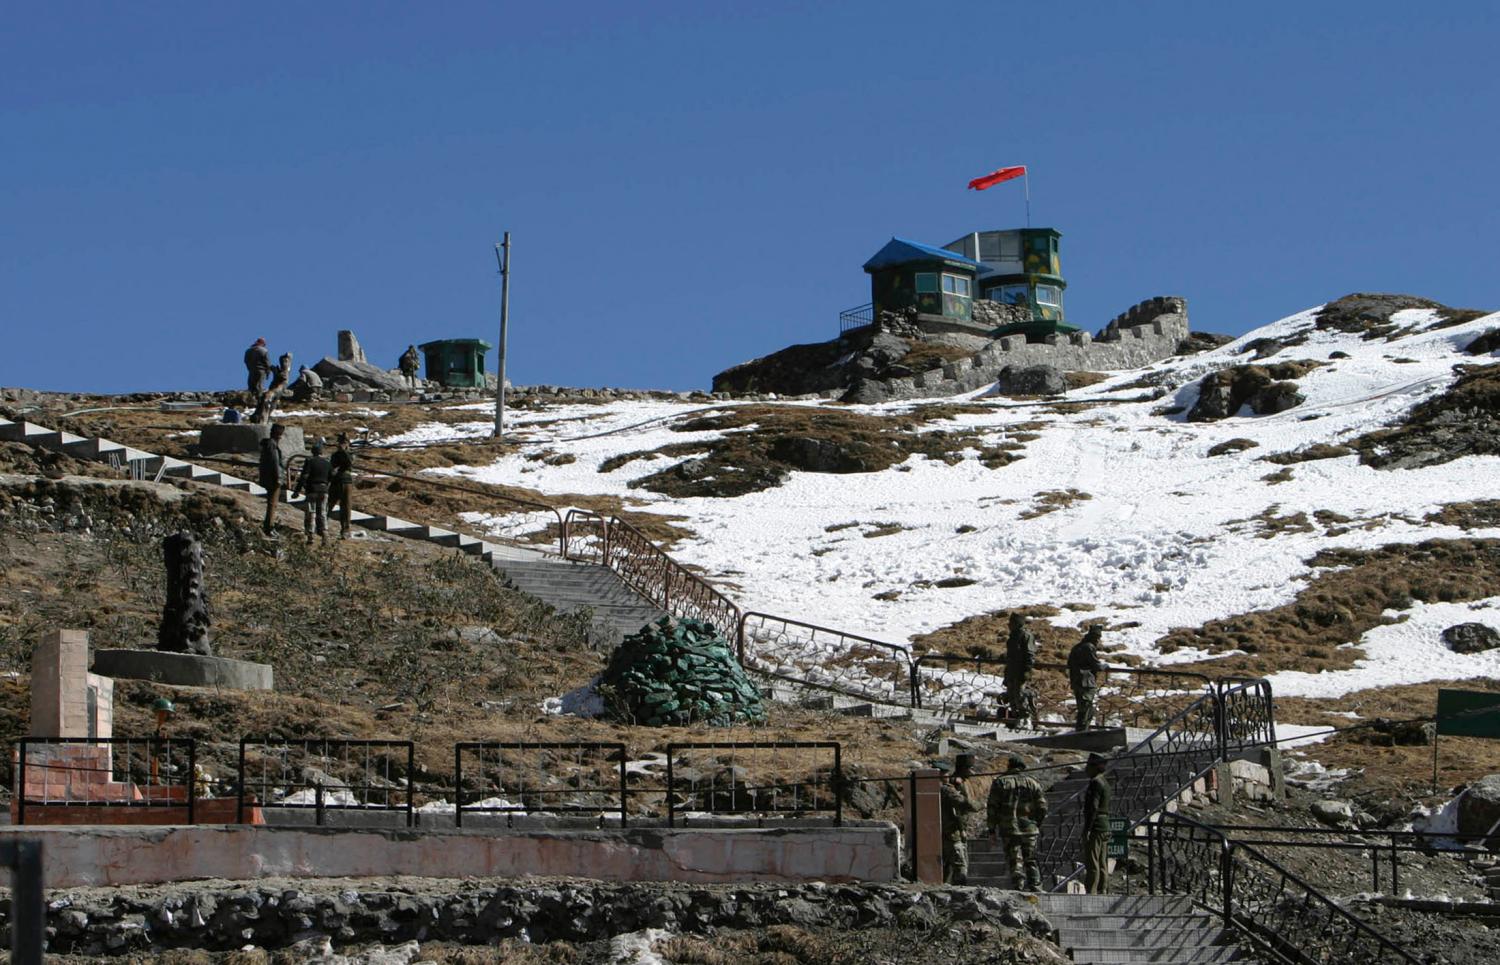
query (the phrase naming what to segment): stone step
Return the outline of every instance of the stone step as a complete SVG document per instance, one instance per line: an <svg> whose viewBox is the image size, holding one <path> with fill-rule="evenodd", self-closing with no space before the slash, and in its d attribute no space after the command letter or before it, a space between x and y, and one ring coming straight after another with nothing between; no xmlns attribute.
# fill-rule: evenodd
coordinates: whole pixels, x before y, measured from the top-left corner
<svg viewBox="0 0 1500 965"><path fill-rule="evenodd" d="M1093 965L1131 965L1138 963L1145 965L1193 965L1199 963L1250 962L1250 957L1241 947L1232 945L1150 949L1146 948L1116 949L1090 949L1064 946L1075 963Z"/></svg>
<svg viewBox="0 0 1500 965"><path fill-rule="evenodd" d="M1131 948L1180 948L1186 946L1209 946L1219 944L1226 938L1223 926L1208 924L1206 918L1201 923L1173 930L1151 930L1059 927L1058 944L1066 948L1110 949Z"/></svg>
<svg viewBox="0 0 1500 965"><path fill-rule="evenodd" d="M1032 903L1045 914L1086 915L1182 915L1195 913L1192 899L1186 896L1145 896L1051 894L1025 895L1024 901Z"/></svg>

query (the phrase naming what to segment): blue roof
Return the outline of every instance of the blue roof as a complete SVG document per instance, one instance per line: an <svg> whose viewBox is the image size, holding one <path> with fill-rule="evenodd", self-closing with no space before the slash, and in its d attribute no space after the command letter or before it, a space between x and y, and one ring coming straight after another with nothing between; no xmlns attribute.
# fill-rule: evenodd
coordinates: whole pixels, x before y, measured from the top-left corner
<svg viewBox="0 0 1500 965"><path fill-rule="evenodd" d="M883 268L918 261L930 261L937 259L958 263L978 271L987 267L982 264L955 252L905 239L894 237L889 242L866 262L863 267L865 271L869 272Z"/></svg>

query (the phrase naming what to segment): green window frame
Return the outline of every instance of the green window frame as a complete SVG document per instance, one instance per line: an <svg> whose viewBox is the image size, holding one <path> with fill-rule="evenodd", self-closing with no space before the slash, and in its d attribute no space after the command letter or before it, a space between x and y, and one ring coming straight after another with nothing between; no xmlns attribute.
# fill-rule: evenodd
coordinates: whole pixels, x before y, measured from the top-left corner
<svg viewBox="0 0 1500 965"><path fill-rule="evenodd" d="M931 293L936 293L939 291L938 282L938 274L933 272L923 272L915 274L914 279L915 290L918 294Z"/></svg>

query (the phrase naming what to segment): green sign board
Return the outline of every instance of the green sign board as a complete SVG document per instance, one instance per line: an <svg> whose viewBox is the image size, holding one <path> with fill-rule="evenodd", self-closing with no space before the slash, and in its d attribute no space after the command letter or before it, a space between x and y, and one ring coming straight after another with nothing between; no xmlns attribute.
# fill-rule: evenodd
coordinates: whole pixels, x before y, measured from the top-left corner
<svg viewBox="0 0 1500 965"><path fill-rule="evenodd" d="M1109 819L1110 825L1110 838L1107 848L1106 857L1121 859L1128 857L1129 853L1128 819L1121 817L1112 817Z"/></svg>
<svg viewBox="0 0 1500 965"><path fill-rule="evenodd" d="M1436 716L1436 734L1443 735L1500 739L1500 693L1496 692L1438 689Z"/></svg>

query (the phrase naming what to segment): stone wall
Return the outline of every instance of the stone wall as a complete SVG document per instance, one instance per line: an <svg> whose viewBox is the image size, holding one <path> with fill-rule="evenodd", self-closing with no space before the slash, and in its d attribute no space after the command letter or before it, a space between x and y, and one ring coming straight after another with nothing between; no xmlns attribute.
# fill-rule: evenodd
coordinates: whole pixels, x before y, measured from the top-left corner
<svg viewBox="0 0 1500 965"><path fill-rule="evenodd" d="M1189 335L1185 299L1167 296L1146 300L1110 322L1097 341L1087 332L1050 336L1042 343L1028 343L1021 334L998 339L971 357L960 359L909 378L892 379L883 383L890 399L922 398L955 395L980 389L997 381L1004 368L1049 365L1065 371L1106 371L1136 368L1176 354L1180 342ZM821 394L826 398L838 398L844 390L831 390Z"/></svg>

